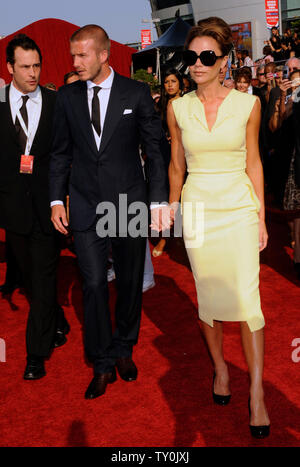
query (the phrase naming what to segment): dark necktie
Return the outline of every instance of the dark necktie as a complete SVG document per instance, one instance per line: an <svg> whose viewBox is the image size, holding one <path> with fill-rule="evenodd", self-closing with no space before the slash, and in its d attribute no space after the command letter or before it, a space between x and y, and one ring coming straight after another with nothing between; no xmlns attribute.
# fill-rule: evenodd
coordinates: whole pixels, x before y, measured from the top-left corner
<svg viewBox="0 0 300 467"><path fill-rule="evenodd" d="M27 142L27 137L20 123L18 116L16 116L15 125L21 147L23 152L25 151ZM20 113L22 117L25 124L26 128L28 128L28 116L26 104L29 98L29 96L22 96L23 103L21 108L20 109Z"/></svg>
<svg viewBox="0 0 300 467"><path fill-rule="evenodd" d="M92 101L92 116L91 121L95 130L98 135L99 137L101 132L100 113L100 105L98 95L98 93L102 87L96 86L92 88L94 93Z"/></svg>

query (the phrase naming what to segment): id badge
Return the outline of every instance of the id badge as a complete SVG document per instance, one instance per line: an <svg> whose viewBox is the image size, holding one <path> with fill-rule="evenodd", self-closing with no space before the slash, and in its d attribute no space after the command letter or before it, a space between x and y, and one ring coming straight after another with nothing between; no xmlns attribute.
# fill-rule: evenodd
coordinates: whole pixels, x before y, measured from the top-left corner
<svg viewBox="0 0 300 467"><path fill-rule="evenodd" d="M34 156L30 155L21 155L20 169L20 173L27 174L32 174L33 172L33 168Z"/></svg>

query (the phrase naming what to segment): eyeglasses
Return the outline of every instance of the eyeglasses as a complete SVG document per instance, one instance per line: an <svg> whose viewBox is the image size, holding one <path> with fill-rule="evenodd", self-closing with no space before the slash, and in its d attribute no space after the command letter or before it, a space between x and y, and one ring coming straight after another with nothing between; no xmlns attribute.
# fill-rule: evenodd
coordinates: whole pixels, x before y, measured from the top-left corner
<svg viewBox="0 0 300 467"><path fill-rule="evenodd" d="M261 73L257 73L257 76L263 76L266 74L263 72Z"/></svg>
<svg viewBox="0 0 300 467"><path fill-rule="evenodd" d="M187 50L183 51L183 59L187 66L194 66L198 59L199 58L201 62L204 66L214 66L218 58L223 58L223 54L222 56L217 56L214 51L210 50L206 50L201 52L198 56L195 51L190 50Z"/></svg>

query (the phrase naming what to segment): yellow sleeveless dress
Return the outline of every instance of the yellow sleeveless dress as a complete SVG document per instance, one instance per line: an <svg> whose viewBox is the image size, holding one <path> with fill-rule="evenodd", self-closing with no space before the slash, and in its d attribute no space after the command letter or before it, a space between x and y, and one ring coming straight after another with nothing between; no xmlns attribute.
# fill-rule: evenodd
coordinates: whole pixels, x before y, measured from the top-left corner
<svg viewBox="0 0 300 467"><path fill-rule="evenodd" d="M252 184L246 173L246 126L255 101L256 97L232 89L219 107L216 121L210 132L207 124L204 107L194 91L172 102L176 119L182 133L182 140L185 151L188 172L188 176L182 191L183 236L195 281L197 293L199 316L201 320L213 327L213 321L246 321L252 332L263 328L265 323L261 308L259 289L259 239L258 216L260 205Z"/></svg>

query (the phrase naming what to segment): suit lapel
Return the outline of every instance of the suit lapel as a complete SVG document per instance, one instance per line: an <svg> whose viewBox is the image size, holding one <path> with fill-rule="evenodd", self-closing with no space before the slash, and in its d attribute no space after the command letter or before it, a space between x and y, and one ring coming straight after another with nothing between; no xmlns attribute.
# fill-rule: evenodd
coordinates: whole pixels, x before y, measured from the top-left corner
<svg viewBox="0 0 300 467"><path fill-rule="evenodd" d="M121 82L120 76L116 73L115 74L110 94L103 130L99 152L99 156L102 153L112 136L119 121L122 116L123 112L123 102L126 96L122 91Z"/></svg>
<svg viewBox="0 0 300 467"><path fill-rule="evenodd" d="M5 89L5 102L1 103L4 107L4 112L6 113L7 117L6 121L7 125L7 128L15 144L19 147L20 151L22 150L21 146L20 146L18 137L13 120L12 119L12 115L10 105L9 94L10 86L12 85L8 85Z"/></svg>
<svg viewBox="0 0 300 467"><path fill-rule="evenodd" d="M98 155L98 149L95 140L92 128L90 115L88 106L87 87L86 82L78 81L77 86L74 86L72 90L72 103L73 103L72 107L77 119L79 125L82 130L84 136L92 151Z"/></svg>
<svg viewBox="0 0 300 467"><path fill-rule="evenodd" d="M32 144L33 151L31 151L35 153L34 148L39 146L40 141L43 141L43 134L44 130L48 130L49 132L49 122L51 122L51 108L49 104L49 100L48 96L46 92L44 92L44 88L40 87L42 95L42 102L41 113L38 125Z"/></svg>

